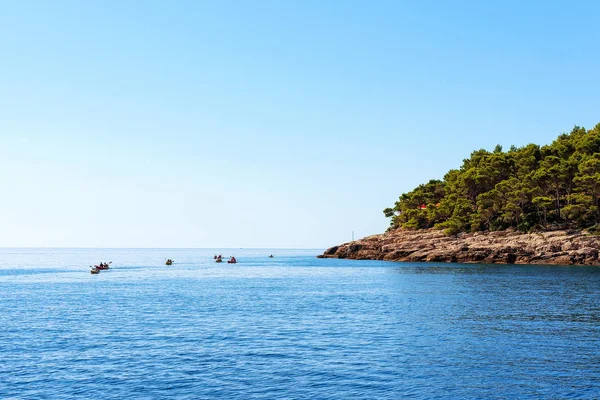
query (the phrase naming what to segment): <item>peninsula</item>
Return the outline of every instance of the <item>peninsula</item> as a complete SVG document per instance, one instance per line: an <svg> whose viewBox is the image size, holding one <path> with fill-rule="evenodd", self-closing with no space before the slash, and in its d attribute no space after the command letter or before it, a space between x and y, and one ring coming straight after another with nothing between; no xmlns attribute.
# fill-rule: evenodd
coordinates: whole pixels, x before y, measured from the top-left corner
<svg viewBox="0 0 600 400"><path fill-rule="evenodd" d="M599 265L600 237L600 123L590 130L575 126L571 132L562 134L549 145L541 146L533 144L518 148L513 146L505 152L499 144L493 151L477 150L456 169L451 170L440 180L432 180L400 196L393 207L384 209L384 215L390 219L390 226L387 232L329 248L321 257L407 261L417 261L583 265Z"/></svg>

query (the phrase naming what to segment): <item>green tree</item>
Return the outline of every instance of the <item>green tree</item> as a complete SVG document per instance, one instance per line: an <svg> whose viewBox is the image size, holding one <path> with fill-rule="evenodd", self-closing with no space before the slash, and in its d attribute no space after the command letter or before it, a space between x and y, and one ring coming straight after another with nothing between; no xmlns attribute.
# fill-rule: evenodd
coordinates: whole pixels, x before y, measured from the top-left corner
<svg viewBox="0 0 600 400"><path fill-rule="evenodd" d="M464 160L459 168L448 171L441 180L431 180L400 196L393 207L384 209L384 215L390 219L391 228L420 229L434 227L445 230L448 235L466 231L504 229L512 226L524 231L557 224L564 226L584 228L600 223L600 123L590 130L576 126L568 133L561 134L551 144L542 146L531 144L522 147L510 146L509 152L504 152L501 145L496 145L492 152L482 149L474 151Z"/></svg>

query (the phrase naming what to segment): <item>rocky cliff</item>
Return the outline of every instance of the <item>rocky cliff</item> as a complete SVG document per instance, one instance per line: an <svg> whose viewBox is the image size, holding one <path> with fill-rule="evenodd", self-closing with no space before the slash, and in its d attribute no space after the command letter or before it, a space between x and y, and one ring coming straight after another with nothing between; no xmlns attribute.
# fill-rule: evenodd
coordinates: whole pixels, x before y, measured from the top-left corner
<svg viewBox="0 0 600 400"><path fill-rule="evenodd" d="M451 237L446 237L442 231L433 229L414 231L398 229L329 248L320 258L342 258L366 260L410 261L476 263L581 265L600 265L600 236L595 236L582 231L569 231L565 230L524 234L519 232L509 231L467 233Z"/></svg>

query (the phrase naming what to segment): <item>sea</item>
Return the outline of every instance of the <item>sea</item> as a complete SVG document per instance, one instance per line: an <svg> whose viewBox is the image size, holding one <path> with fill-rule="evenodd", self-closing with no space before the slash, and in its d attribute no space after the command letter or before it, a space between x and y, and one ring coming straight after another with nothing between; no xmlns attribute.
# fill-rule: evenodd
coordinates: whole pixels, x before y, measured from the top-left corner
<svg viewBox="0 0 600 400"><path fill-rule="evenodd" d="M323 249L305 250L263 249L0 249L0 399L583 399L600 399L600 267L403 263L315 258ZM213 255L236 256L238 264L214 263ZM90 275L90 265L111 261L109 270ZM167 258L175 260L172 266L164 265Z"/></svg>

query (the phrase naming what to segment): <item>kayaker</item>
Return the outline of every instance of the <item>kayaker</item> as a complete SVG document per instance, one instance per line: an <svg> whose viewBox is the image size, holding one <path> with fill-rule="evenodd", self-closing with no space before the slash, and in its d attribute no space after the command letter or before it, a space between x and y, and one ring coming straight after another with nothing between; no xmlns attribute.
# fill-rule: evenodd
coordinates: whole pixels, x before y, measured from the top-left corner
<svg viewBox="0 0 600 400"><path fill-rule="evenodd" d="M231 256L230 262L232 263L236 263L237 261L235 257L233 256Z"/></svg>

